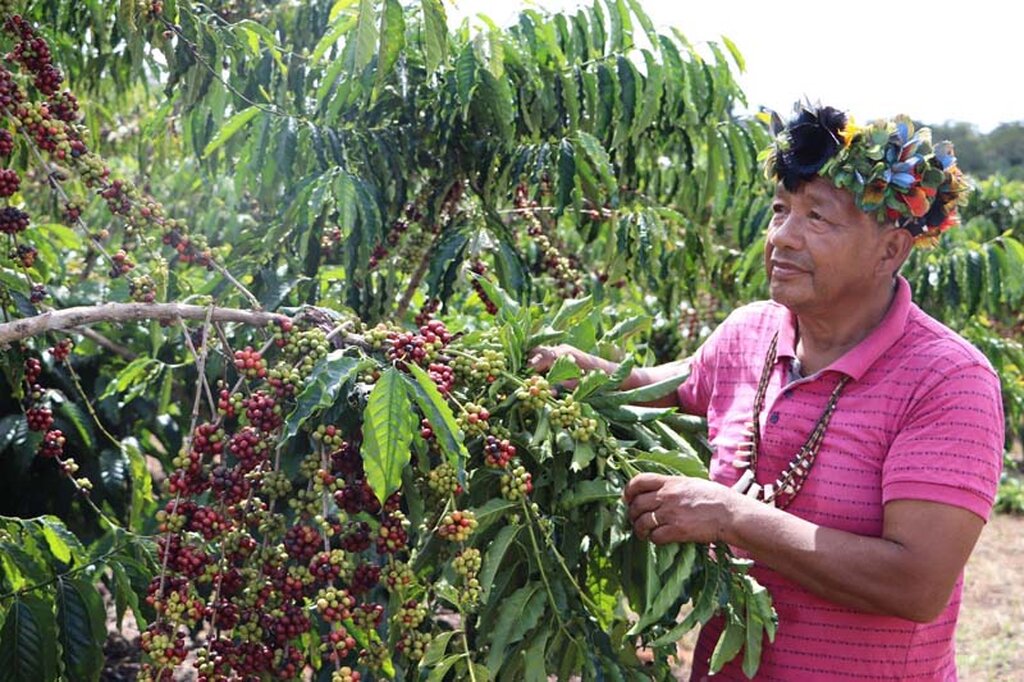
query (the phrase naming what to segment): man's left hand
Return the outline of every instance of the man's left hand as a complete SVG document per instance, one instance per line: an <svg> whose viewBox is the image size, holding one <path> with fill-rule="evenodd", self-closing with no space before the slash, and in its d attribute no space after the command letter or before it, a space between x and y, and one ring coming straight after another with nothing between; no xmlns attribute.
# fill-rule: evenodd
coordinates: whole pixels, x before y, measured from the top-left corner
<svg viewBox="0 0 1024 682"><path fill-rule="evenodd" d="M658 544L677 542L713 543L725 540L727 527L731 519L731 503L736 495L732 490L712 481L689 477L642 473L633 478L626 487L624 498L629 508L629 517L638 536Z"/></svg>

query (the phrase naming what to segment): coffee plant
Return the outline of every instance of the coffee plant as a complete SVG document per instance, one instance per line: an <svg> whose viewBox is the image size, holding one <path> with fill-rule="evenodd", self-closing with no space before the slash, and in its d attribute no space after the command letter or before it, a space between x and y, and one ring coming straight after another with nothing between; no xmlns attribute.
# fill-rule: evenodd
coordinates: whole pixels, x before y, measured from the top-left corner
<svg viewBox="0 0 1024 682"><path fill-rule="evenodd" d="M732 307L761 290L759 241L770 194L755 161L768 136L760 123L730 113L743 96L732 78L743 57L729 41L693 46L679 30L661 34L633 0L606 0L565 15L526 10L505 30L482 19L451 28L440 0L309 2L134 0L34 3L0 1L0 355L0 679L98 679L109 604L119 629L128 612L138 628L142 679L471 679L668 678L678 636L721 612L728 621L712 667L740 655L750 676L775 622L768 596L726 549L681 545L657 548L633 538L619 497L627 480L640 470L706 477L703 423L668 410L635 406L675 389L682 377L640 390L620 390L631 366L684 356ZM1013 277L1024 254L1014 211L986 187L972 200L970 229L949 234L956 248L915 257L907 272L932 312L953 320L990 355L1003 377L1009 414L1021 414L1019 321L1006 314L1024 290ZM566 342L621 363L615 375L588 373L561 359L544 377L528 373L523 360L534 345Z"/></svg>
<svg viewBox="0 0 1024 682"><path fill-rule="evenodd" d="M667 676L676 638L721 611L730 618L714 666L741 654L751 675L775 620L768 597L724 547L655 548L632 537L619 497L630 476L648 470L706 476L700 421L635 405L673 390L683 377L639 391L618 390L633 363L658 356L643 338L651 305L673 326L679 301L703 289L667 274L675 266L722 267L708 227L756 223L766 195L752 164L764 131L728 115L736 90L724 52L712 45L707 61L681 36L658 35L637 5L612 3L553 18L529 10L510 31L449 29L440 2L327 4L122 2L112 8L0 4L6 56L0 66L1 227L7 241L0 272L5 398L0 437L9 488L0 535L0 679L97 679L109 598L119 625L128 610L140 629L141 679L454 679ZM588 374L560 361L546 377L531 376L522 364L530 347L563 339L623 361L617 375ZM650 302L626 284L634 260L659 295ZM165 102L151 110L140 81L163 81ZM75 52L73 35L94 35L91 49ZM190 200L206 178L212 204ZM134 159L121 150L135 137L141 145ZM634 21L650 45L634 46Z"/></svg>

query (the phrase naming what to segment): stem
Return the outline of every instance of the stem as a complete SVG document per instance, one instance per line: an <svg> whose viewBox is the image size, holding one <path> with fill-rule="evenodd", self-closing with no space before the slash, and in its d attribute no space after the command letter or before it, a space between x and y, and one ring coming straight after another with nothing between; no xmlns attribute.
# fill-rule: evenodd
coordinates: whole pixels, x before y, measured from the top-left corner
<svg viewBox="0 0 1024 682"><path fill-rule="evenodd" d="M402 319L408 310L412 298L415 292L428 270L433 253L443 231L439 231L435 236L430 245L425 251L421 260L411 278L397 306L395 316L396 319Z"/></svg>
<svg viewBox="0 0 1024 682"><path fill-rule="evenodd" d="M71 330L92 341L98 345L108 350L129 362L137 358L137 354L132 351L128 348L109 339L100 333L88 327Z"/></svg>
<svg viewBox="0 0 1024 682"><path fill-rule="evenodd" d="M271 313L230 308L201 306L178 303L107 303L94 306L80 306L47 312L0 325L0 346L51 331L71 329L77 327L84 327L103 322L119 322L149 320L172 320L182 319L205 320L210 309L210 320L218 322L235 322L257 326L263 326L284 316Z"/></svg>
<svg viewBox="0 0 1024 682"><path fill-rule="evenodd" d="M462 629L462 637L467 663L467 668L471 682L476 682L475 673L473 667L473 662L470 651L468 639L465 628Z"/></svg>

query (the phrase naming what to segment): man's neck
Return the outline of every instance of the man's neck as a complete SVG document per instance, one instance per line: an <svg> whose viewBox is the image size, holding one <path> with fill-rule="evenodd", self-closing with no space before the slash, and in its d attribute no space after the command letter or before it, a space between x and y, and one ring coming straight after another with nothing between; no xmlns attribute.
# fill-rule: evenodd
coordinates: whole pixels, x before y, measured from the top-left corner
<svg viewBox="0 0 1024 682"><path fill-rule="evenodd" d="M797 332L798 338L796 352L801 364L802 373L806 376L814 373L828 366L869 335L885 316L895 296L897 282L893 281L891 285L879 288L864 298L863 303L852 313L837 313L833 311L820 315L797 314Z"/></svg>

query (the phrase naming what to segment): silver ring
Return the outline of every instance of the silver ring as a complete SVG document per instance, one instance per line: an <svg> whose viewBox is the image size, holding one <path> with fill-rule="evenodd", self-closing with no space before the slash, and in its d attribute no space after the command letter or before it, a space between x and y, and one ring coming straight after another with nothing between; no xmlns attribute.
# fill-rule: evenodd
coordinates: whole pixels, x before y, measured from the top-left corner
<svg viewBox="0 0 1024 682"><path fill-rule="evenodd" d="M660 525L656 517L656 515L654 511L652 511L651 514L652 521L654 525L654 528L660 527Z"/></svg>

